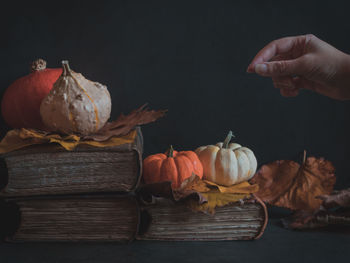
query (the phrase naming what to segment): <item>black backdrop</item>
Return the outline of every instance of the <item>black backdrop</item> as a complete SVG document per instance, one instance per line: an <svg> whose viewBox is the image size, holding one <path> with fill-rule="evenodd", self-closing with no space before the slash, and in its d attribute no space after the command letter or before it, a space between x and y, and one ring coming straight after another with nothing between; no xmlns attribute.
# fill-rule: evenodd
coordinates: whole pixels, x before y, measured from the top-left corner
<svg viewBox="0 0 350 263"><path fill-rule="evenodd" d="M84 74L87 78L106 84L109 88L113 102L112 119L122 112L126 113L146 102L154 109L169 109L167 116L155 123L144 127L145 155L163 151L172 143L178 150L190 149L223 140L228 130L233 129L237 142L253 149L260 163L287 158L298 160L303 149L307 149L310 155L322 156L332 161L337 168L338 188L350 186L350 177L347 167L350 157L350 119L349 115L350 103L337 101L306 91L295 98L284 98L273 88L271 80L245 73L247 66L258 50L273 39L285 36L312 33L343 51L350 53L348 7L345 2L329 1L325 3L318 1L163 1L83 1L79 2L49 1L44 2L28 1L13 1L2 7L0 19L1 30L0 53L0 89L1 95L11 82L29 72L29 63L37 58L44 58L50 67L59 67L61 59L68 59L73 69ZM1 120L1 137L6 133L7 126Z"/></svg>

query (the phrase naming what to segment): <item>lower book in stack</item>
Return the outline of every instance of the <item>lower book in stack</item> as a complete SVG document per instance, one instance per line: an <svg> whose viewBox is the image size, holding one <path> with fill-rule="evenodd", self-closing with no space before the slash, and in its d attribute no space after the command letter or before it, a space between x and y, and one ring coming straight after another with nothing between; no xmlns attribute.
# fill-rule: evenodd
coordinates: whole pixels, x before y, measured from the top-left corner
<svg viewBox="0 0 350 263"><path fill-rule="evenodd" d="M68 196L37 197L27 198L16 198L7 202L7 211L11 211L12 215L6 214L10 222L18 222L8 234L8 241L130 241L136 238L140 240L194 241L243 240L255 239L261 236L266 225L267 215L265 206L259 202L234 203L217 209L214 215L191 211L185 204L172 202L167 200L158 200L154 204L145 206L138 203L134 195L130 194L120 195L112 195Z"/></svg>
<svg viewBox="0 0 350 263"><path fill-rule="evenodd" d="M35 197L27 198L15 198L7 201L6 205L2 212L7 212L7 221L9 226L12 221L11 229L5 229L8 231L7 236L7 241L78 241L128 241L132 240L136 237L139 221L139 208L135 197L128 194L120 195L92 195L86 196L82 195L68 196Z"/></svg>
<svg viewBox="0 0 350 263"><path fill-rule="evenodd" d="M215 209L215 214L208 214L201 212L195 212L188 208L185 203L177 203L164 199L157 199L153 205L141 206L141 219L140 226L137 238L144 240L190 241L209 241L232 240L250 240L259 238L262 235L267 223L267 213L266 206L255 198L243 203L238 202Z"/></svg>

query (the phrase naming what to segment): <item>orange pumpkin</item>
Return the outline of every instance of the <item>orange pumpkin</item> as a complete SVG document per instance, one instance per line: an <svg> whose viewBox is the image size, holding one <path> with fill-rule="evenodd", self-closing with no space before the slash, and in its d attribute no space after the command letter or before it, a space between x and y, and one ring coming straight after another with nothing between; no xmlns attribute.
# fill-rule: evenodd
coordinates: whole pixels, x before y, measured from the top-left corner
<svg viewBox="0 0 350 263"><path fill-rule="evenodd" d="M193 173L197 175L202 179L203 173L203 168L201 163L196 154L192 151L182 151L178 152L174 150L172 146L166 154L160 153L148 156L143 163L143 178L146 184L167 181L172 181L172 188L178 188L184 180L190 177Z"/></svg>
<svg viewBox="0 0 350 263"><path fill-rule="evenodd" d="M29 74L16 80L8 87L3 96L1 108L3 118L8 125L13 128L29 128L44 129L45 127L41 120L40 111L40 106L41 102L46 96L52 88L54 83L62 73L62 68L48 69L46 67L46 61L39 59L34 61L31 68L32 72Z"/></svg>

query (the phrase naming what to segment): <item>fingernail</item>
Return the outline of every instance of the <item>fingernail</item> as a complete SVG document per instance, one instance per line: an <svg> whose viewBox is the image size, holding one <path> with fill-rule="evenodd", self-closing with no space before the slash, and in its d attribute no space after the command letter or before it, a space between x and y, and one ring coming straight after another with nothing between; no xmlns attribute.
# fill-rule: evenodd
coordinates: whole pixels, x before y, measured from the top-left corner
<svg viewBox="0 0 350 263"><path fill-rule="evenodd" d="M267 73L267 66L264 64L259 64L255 65L255 72L259 74L263 74Z"/></svg>
<svg viewBox="0 0 350 263"><path fill-rule="evenodd" d="M251 66L250 64L247 68L246 72L249 73L253 72L252 71Z"/></svg>

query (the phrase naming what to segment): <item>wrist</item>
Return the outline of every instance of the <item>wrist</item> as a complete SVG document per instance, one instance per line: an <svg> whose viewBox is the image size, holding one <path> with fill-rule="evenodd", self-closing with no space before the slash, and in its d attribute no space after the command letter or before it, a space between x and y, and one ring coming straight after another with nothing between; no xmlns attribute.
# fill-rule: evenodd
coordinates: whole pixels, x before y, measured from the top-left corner
<svg viewBox="0 0 350 263"><path fill-rule="evenodd" d="M344 100L350 100L350 55L343 53L343 55L341 59L340 66L338 84L341 90L342 96Z"/></svg>
<svg viewBox="0 0 350 263"><path fill-rule="evenodd" d="M344 53L344 55L342 61L342 66L344 74L350 75L350 55ZM350 79L350 76L349 77Z"/></svg>

